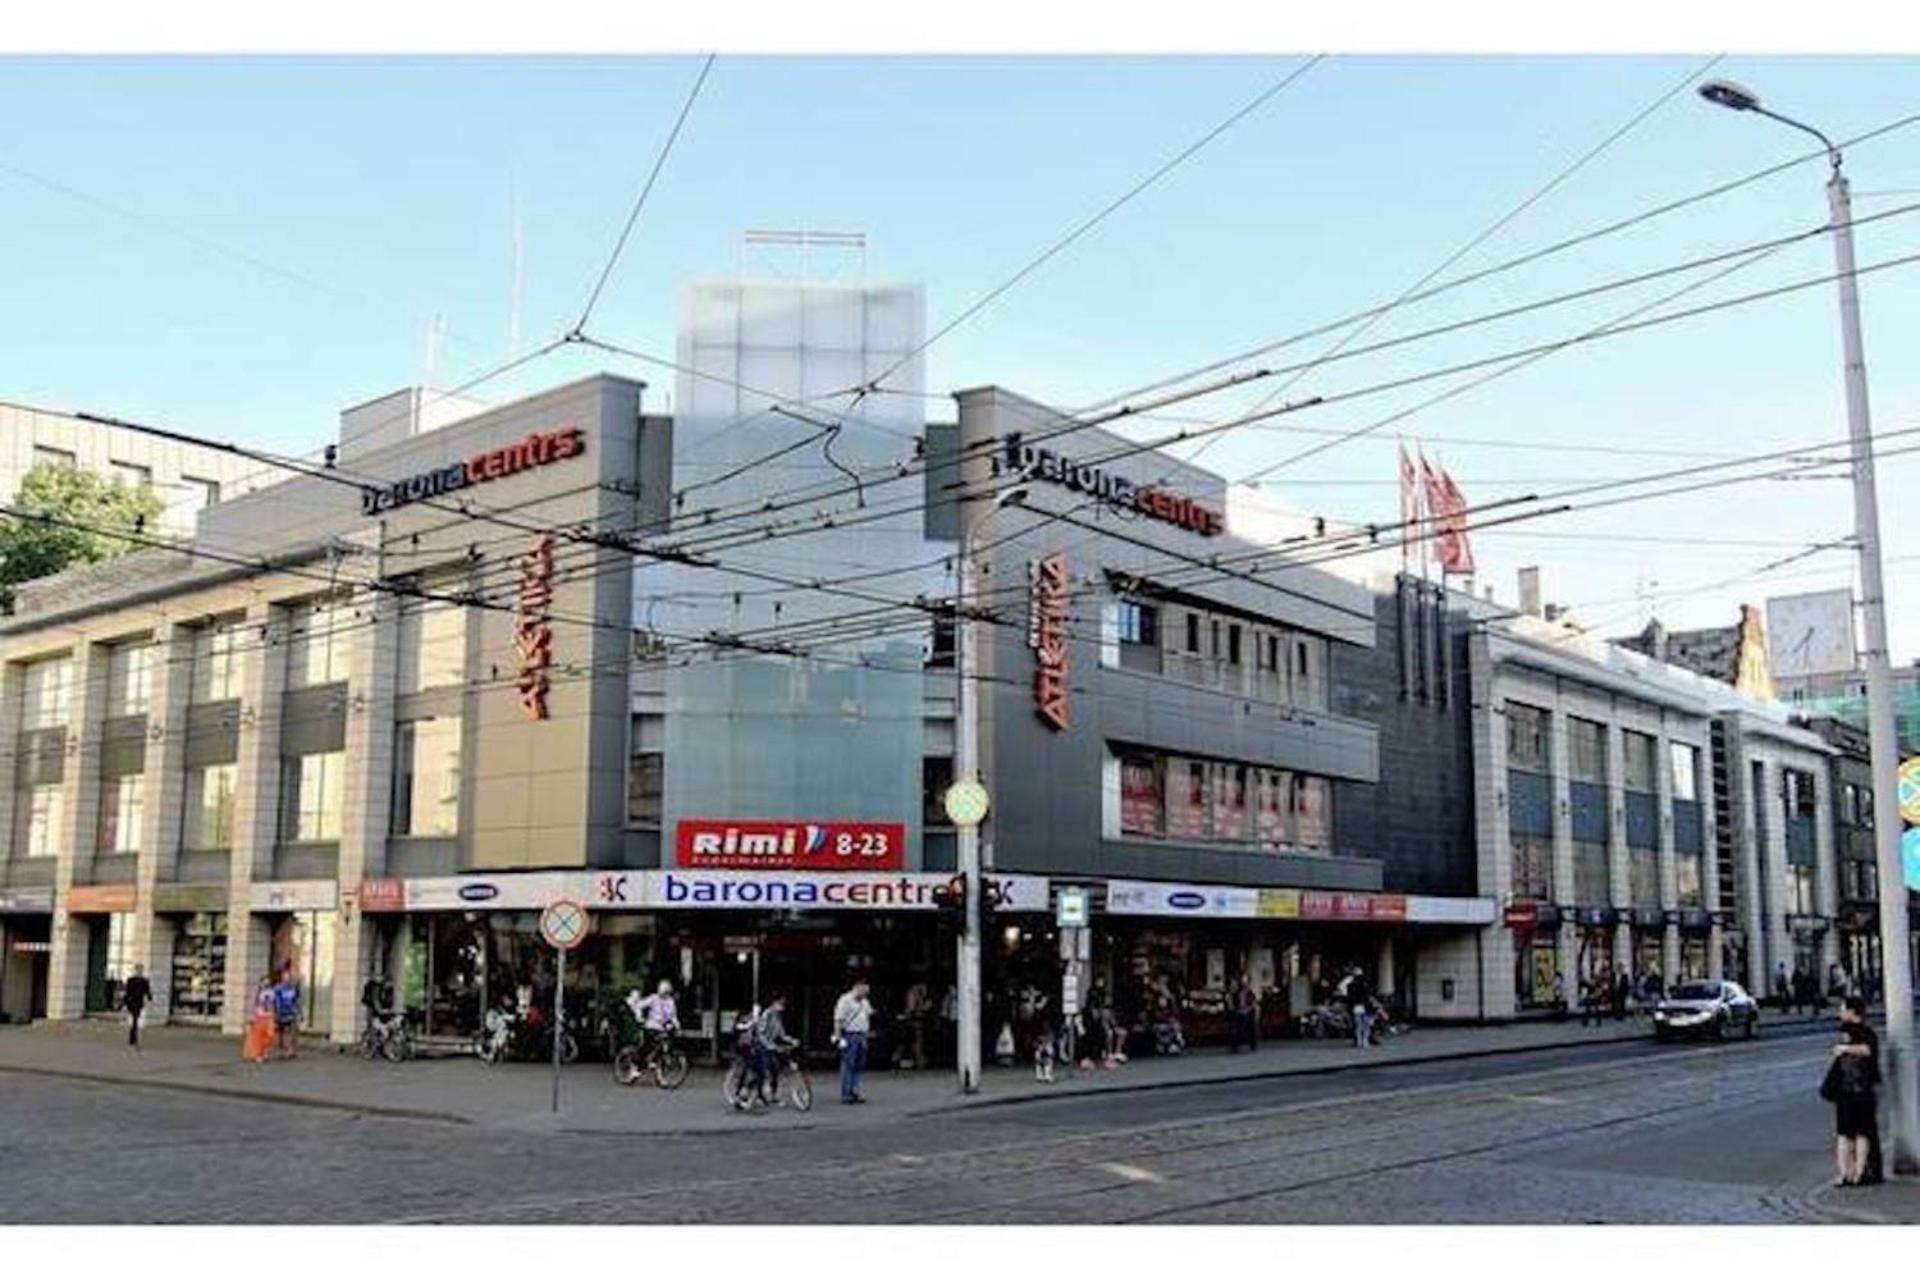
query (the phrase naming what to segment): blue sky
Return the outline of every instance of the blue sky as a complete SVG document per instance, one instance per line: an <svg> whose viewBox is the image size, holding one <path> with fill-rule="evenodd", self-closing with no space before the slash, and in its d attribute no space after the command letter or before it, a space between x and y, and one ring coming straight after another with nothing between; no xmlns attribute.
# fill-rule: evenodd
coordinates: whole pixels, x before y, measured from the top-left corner
<svg viewBox="0 0 1920 1280"><path fill-rule="evenodd" d="M699 64L698 57L247 59L7 59L0 81L0 117L16 123L0 149L0 398L137 418L298 453L331 439L339 408L423 378L431 317L446 317L435 377L444 386L503 360L513 324L510 192L518 192L522 274L517 323L524 346L570 327ZM929 352L928 386L941 391L992 381L1059 403L1078 404L1392 298L1702 62L1704 57L1356 57L1334 56ZM866 232L868 278L924 282L932 329L1284 73L1298 58L726 57L720 58L592 325L606 339L671 354L683 283L735 274L742 229L778 225ZM1475 501L1685 463L1658 450L1725 456L1845 435L1833 293L1828 287L1559 354L1410 418L1397 429L1430 438ZM1755 579L1755 568L1851 531L1846 483L1767 483L1577 516L1479 542L1483 568L1507 601L1517 565L1543 564L1548 592L1615 631L1639 626L1643 591L1675 626L1719 622L1743 599L1846 583L1849 557L1829 552ZM1455 268L1483 266L1800 153L1799 135L1707 106L1680 95ZM1388 317L1368 341L1803 229L1824 217L1821 166L1808 165L1637 229ZM1914 59L1730 57L1714 69L1842 137L1920 110ZM1680 279L1314 372L1293 394L1329 393L1580 331L1658 296ZM1876 427L1920 426L1920 266L1862 281ZM1276 491L1292 502L1359 520L1393 518L1392 430L1275 473ZM1881 465L1897 660L1920 656L1920 524L1905 497L1920 469L1906 456ZM1857 191L1920 190L1920 125L1849 154ZM1828 272L1829 246L1816 239L1700 290L1687 305ZM671 377L610 357L563 351L484 391L503 398L600 368L646 377L665 394ZM1247 429L1208 449L1206 464L1238 477L1320 437ZM1301 414L1301 426L1356 428L1446 387L1445 383ZM1861 265L1920 250L1919 212L1861 229ZM1225 414L1264 392L1194 401L1193 414ZM1920 198L1861 198L1862 215Z"/></svg>

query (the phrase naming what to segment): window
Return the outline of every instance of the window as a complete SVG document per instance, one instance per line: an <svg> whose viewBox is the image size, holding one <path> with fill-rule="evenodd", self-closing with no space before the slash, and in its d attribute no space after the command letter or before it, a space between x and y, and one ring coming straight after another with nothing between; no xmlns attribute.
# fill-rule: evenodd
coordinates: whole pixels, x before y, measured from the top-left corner
<svg viewBox="0 0 1920 1280"><path fill-rule="evenodd" d="M1659 907L1660 895L1657 851L1644 848L1632 848L1630 852L1630 891L1632 904L1637 907Z"/></svg>
<svg viewBox="0 0 1920 1280"><path fill-rule="evenodd" d="M1212 838L1219 841L1244 842L1249 839L1248 784L1248 769L1245 765L1217 763L1212 766Z"/></svg>
<svg viewBox="0 0 1920 1280"><path fill-rule="evenodd" d="M193 702L209 702L236 699L240 693L240 642L238 621L203 626L195 635L193 646Z"/></svg>
<svg viewBox="0 0 1920 1280"><path fill-rule="evenodd" d="M299 604L288 609L287 625L288 643L286 686L292 689L320 686L347 681L354 620L345 600L336 598Z"/></svg>
<svg viewBox="0 0 1920 1280"><path fill-rule="evenodd" d="M1294 634L1291 638L1293 656L1291 685L1294 705L1313 710L1327 710L1327 690L1324 676L1327 659L1327 645L1324 638Z"/></svg>
<svg viewBox="0 0 1920 1280"><path fill-rule="evenodd" d="M395 774L392 830L395 835L444 836L457 833L460 785L461 721L456 715L405 722L397 727L395 749Z"/></svg>
<svg viewBox="0 0 1920 1280"><path fill-rule="evenodd" d="M185 834L185 844L188 849L209 851L231 848L238 767L233 763L208 764L188 771L186 793L188 825Z"/></svg>
<svg viewBox="0 0 1920 1280"><path fill-rule="evenodd" d="M25 670L22 729L29 730L52 728L66 724L69 718L72 677L72 664L69 658L61 657L28 664Z"/></svg>
<svg viewBox="0 0 1920 1280"><path fill-rule="evenodd" d="M1790 865L1788 869L1789 907L1790 914L1811 915L1816 911L1814 888L1814 868L1810 865Z"/></svg>
<svg viewBox="0 0 1920 1280"><path fill-rule="evenodd" d="M1162 761L1152 756L1130 755L1120 759L1121 785L1121 834L1157 838L1166 832L1166 814L1162 799Z"/></svg>
<svg viewBox="0 0 1920 1280"><path fill-rule="evenodd" d="M1842 865L1848 869L1846 896L1856 901L1877 901L1877 868L1873 861L1867 859L1850 860Z"/></svg>
<svg viewBox="0 0 1920 1280"><path fill-rule="evenodd" d="M1575 900L1579 905L1596 906L1608 906L1611 900L1607 845L1599 842L1574 840L1573 847Z"/></svg>
<svg viewBox="0 0 1920 1280"><path fill-rule="evenodd" d="M1703 876L1704 858L1703 854L1683 854L1676 857L1677 905L1684 908L1699 908L1704 906L1704 880Z"/></svg>
<svg viewBox="0 0 1920 1280"><path fill-rule="evenodd" d="M1568 723L1570 778L1576 781L1603 784L1608 781L1607 752L1607 727L1602 723L1570 716Z"/></svg>
<svg viewBox="0 0 1920 1280"><path fill-rule="evenodd" d="M1200 761L1170 756L1166 763L1166 835L1172 839L1205 841L1212 837L1206 763Z"/></svg>
<svg viewBox="0 0 1920 1280"><path fill-rule="evenodd" d="M1200 640L1200 618L1196 613L1188 612L1185 617L1186 625L1186 637L1185 652L1192 654L1197 654L1201 651Z"/></svg>
<svg viewBox="0 0 1920 1280"><path fill-rule="evenodd" d="M144 808L144 776L134 774L103 779L101 785L101 812L99 828L99 847L104 852L115 854L137 853L140 847Z"/></svg>
<svg viewBox="0 0 1920 1280"><path fill-rule="evenodd" d="M1227 631L1227 661L1231 664L1237 666L1242 663L1242 627L1238 624L1229 624Z"/></svg>
<svg viewBox="0 0 1920 1280"><path fill-rule="evenodd" d="M631 719L629 745L627 819L630 826L657 827L663 821L664 801L664 716L657 714L637 714ZM926 781L925 764L923 760L923 787Z"/></svg>
<svg viewBox="0 0 1920 1280"><path fill-rule="evenodd" d="M284 758L284 800L281 829L282 842L307 842L336 841L340 838L344 774L344 752L336 751Z"/></svg>
<svg viewBox="0 0 1920 1280"><path fill-rule="evenodd" d="M63 840L63 785L56 783L31 786L23 789L17 799L18 815L15 847L26 857L55 857Z"/></svg>
<svg viewBox="0 0 1920 1280"><path fill-rule="evenodd" d="M932 615L928 649L924 665L937 668L950 668L954 665L957 646L957 617L953 604L937 604Z"/></svg>
<svg viewBox="0 0 1920 1280"><path fill-rule="evenodd" d="M74 452L44 445L35 445L33 449L33 464L37 466L46 465L70 468L76 468L78 464L77 456Z"/></svg>
<svg viewBox="0 0 1920 1280"><path fill-rule="evenodd" d="M1873 829L1875 824L1874 813L1874 790L1870 787L1862 786L1858 788L1856 825L1869 830Z"/></svg>
<svg viewBox="0 0 1920 1280"><path fill-rule="evenodd" d="M1152 605L1124 599L1119 602L1118 618L1120 643L1151 647L1158 645L1158 609Z"/></svg>
<svg viewBox="0 0 1920 1280"><path fill-rule="evenodd" d="M1256 770L1255 786L1254 838L1263 848L1278 849L1291 842L1290 806L1291 800L1290 775L1284 771Z"/></svg>
<svg viewBox="0 0 1920 1280"><path fill-rule="evenodd" d="M168 517L174 524L190 525L199 512L217 503L220 499L220 484L214 480L182 475L178 484L169 487L171 495L168 501Z"/></svg>
<svg viewBox="0 0 1920 1280"><path fill-rule="evenodd" d="M217 480L194 477L182 474L181 483L195 495L198 504L196 509L203 509L217 504L221 499L221 484Z"/></svg>
<svg viewBox="0 0 1920 1280"><path fill-rule="evenodd" d="M1691 802L1698 800L1698 764L1699 752L1697 748L1681 742L1671 742L1669 746L1672 794L1672 799Z"/></svg>
<svg viewBox="0 0 1920 1280"><path fill-rule="evenodd" d="M1657 791L1657 741L1650 735L1628 730L1623 732L1624 786L1630 790L1651 793Z"/></svg>
<svg viewBox="0 0 1920 1280"><path fill-rule="evenodd" d="M1313 850L1331 848L1330 803L1330 785L1328 779L1296 773L1291 775L1291 795L1292 845Z"/></svg>
<svg viewBox="0 0 1920 1280"><path fill-rule="evenodd" d="M1543 774L1550 773L1548 734L1549 713L1543 709L1509 701L1505 705L1508 763L1511 769Z"/></svg>
<svg viewBox="0 0 1920 1280"><path fill-rule="evenodd" d="M150 467L138 464L114 461L110 464L116 483L130 489L150 489L152 485L152 472Z"/></svg>
<svg viewBox="0 0 1920 1280"><path fill-rule="evenodd" d="M156 647L145 641L114 646L109 653L108 702L109 716L145 715L149 712L151 677Z"/></svg>
<svg viewBox="0 0 1920 1280"><path fill-rule="evenodd" d="M403 694L463 683L466 669L466 612L463 606L436 601L409 600L402 605L399 627L399 692Z"/></svg>
<svg viewBox="0 0 1920 1280"><path fill-rule="evenodd" d="M954 782L954 762L951 756L925 756L923 760L923 802L922 825L929 828L953 826L945 811L945 794ZM657 800L654 806L654 822L659 820ZM661 758L655 754L652 759L658 762ZM657 797L658 789L656 781L655 792Z"/></svg>
<svg viewBox="0 0 1920 1280"><path fill-rule="evenodd" d="M1553 838L1548 835L1528 835L1516 830L1509 839L1513 845L1513 897L1518 898L1531 898L1537 902L1550 902L1553 897Z"/></svg>

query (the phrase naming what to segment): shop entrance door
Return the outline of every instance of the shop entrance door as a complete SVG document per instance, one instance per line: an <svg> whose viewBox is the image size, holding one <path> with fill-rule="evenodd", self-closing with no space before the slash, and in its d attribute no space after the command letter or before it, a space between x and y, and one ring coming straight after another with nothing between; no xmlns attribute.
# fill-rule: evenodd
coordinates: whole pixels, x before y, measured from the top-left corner
<svg viewBox="0 0 1920 1280"><path fill-rule="evenodd" d="M9 917L3 929L5 952L0 955L0 1013L12 1021L19 1022L41 1019L46 1016L51 917L22 915Z"/></svg>

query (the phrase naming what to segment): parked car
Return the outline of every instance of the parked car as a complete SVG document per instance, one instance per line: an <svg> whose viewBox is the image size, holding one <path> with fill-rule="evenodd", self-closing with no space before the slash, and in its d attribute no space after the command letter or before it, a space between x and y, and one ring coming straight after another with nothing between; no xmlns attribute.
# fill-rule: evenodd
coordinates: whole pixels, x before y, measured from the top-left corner
<svg viewBox="0 0 1920 1280"><path fill-rule="evenodd" d="M1653 1008L1652 1019L1656 1038L1663 1039L1701 1034L1719 1040L1737 1032L1750 1039L1758 1034L1759 1010L1757 1002L1738 984L1725 981L1691 981L1678 984Z"/></svg>

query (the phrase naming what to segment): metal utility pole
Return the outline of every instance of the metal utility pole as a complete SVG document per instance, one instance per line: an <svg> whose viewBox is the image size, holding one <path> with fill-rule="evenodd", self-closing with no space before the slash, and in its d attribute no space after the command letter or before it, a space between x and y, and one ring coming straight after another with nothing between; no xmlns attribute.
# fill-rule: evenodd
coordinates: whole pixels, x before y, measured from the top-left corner
<svg viewBox="0 0 1920 1280"><path fill-rule="evenodd" d="M963 929L957 944L956 967L958 1085L963 1094L978 1092L981 1072L981 867L979 823L969 822L956 825L957 868L964 884ZM955 665L957 678L955 784L979 780L979 710L977 680L976 626L971 616L978 593L974 557L974 536L1000 510L1025 500L1025 490L1018 488L1002 492L984 515L962 528L955 613Z"/></svg>
<svg viewBox="0 0 1920 1280"><path fill-rule="evenodd" d="M1920 1073L1916 1072L1910 932L1900 845L1901 827L1898 800L1899 747L1896 734L1872 435L1858 299L1850 193L1839 150L1817 129L1763 108L1756 94L1729 82L1714 81L1699 90L1708 101L1733 110L1754 112L1816 137L1826 149L1832 170L1827 189L1837 266L1854 497L1855 535L1859 560L1878 880L1882 981L1887 1020L1887 1050L1893 1119L1891 1172L1920 1174Z"/></svg>

